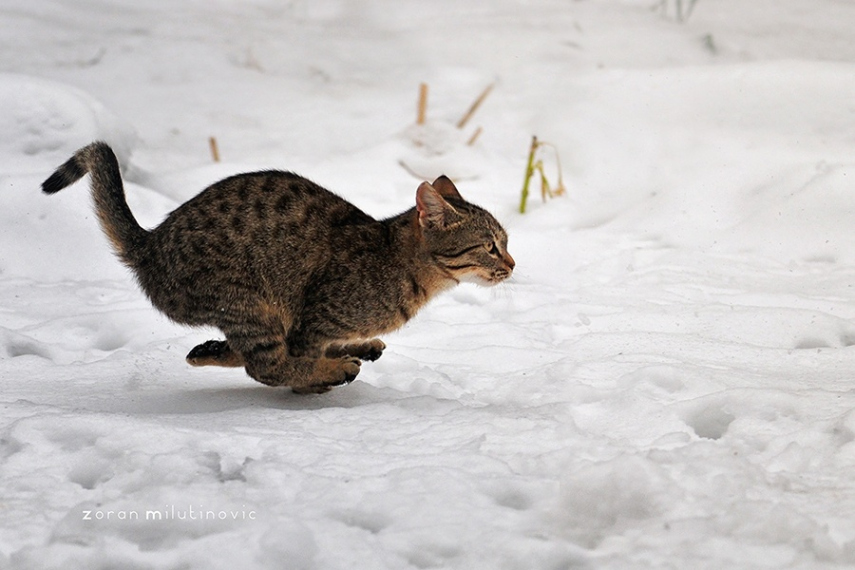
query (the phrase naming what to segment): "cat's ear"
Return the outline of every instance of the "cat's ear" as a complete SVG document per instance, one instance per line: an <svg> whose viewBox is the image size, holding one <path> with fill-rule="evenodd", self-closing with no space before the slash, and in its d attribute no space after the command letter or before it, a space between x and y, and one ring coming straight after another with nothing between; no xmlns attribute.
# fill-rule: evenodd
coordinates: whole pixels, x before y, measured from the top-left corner
<svg viewBox="0 0 855 570"><path fill-rule="evenodd" d="M436 188L427 182L422 182L417 189L416 198L416 207L418 212L420 224L424 227L439 227L446 226L459 216L458 212L447 202Z"/></svg>
<svg viewBox="0 0 855 570"><path fill-rule="evenodd" d="M445 198L456 198L462 200L463 199L453 182L446 175L442 175L433 182L432 186L436 189L439 194Z"/></svg>

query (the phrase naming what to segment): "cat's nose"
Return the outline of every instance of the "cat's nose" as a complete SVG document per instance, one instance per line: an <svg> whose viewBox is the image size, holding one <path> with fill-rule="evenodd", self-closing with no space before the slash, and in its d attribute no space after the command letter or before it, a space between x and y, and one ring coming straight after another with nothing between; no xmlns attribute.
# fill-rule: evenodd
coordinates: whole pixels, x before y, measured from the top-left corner
<svg viewBox="0 0 855 570"><path fill-rule="evenodd" d="M513 258L509 253L505 252L504 257L503 255L503 260L506 264L510 270L513 270L515 266L515 262Z"/></svg>

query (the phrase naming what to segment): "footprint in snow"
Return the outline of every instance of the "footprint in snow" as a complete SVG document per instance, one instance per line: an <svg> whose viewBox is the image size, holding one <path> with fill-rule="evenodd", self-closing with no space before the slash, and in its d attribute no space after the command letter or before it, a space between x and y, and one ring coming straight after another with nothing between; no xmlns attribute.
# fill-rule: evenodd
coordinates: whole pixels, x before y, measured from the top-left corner
<svg viewBox="0 0 855 570"><path fill-rule="evenodd" d="M841 332L836 340L837 342L827 340L819 336L805 336L795 342L793 348L797 350L810 350L828 348L847 348L851 346L855 346L855 332L851 331Z"/></svg>
<svg viewBox="0 0 855 570"><path fill-rule="evenodd" d="M35 356L50 360L54 360L54 356L53 352L49 346L34 339L7 329L0 328L0 354L4 354L7 358L15 358L25 356Z"/></svg>
<svg viewBox="0 0 855 570"><path fill-rule="evenodd" d="M687 414L683 419L686 424L701 438L716 440L723 437L730 425L737 418L718 404L709 404L693 411Z"/></svg>

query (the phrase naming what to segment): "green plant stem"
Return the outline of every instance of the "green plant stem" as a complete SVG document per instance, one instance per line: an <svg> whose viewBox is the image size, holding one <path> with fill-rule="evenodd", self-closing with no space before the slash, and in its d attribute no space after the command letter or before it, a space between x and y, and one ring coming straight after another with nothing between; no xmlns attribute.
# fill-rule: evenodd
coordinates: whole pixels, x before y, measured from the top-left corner
<svg viewBox="0 0 855 570"><path fill-rule="evenodd" d="M527 163L524 181L521 196L521 200L519 210L521 214L525 214L527 200L529 195L529 186L531 178L534 172L534 158L538 143L536 136L533 136Z"/></svg>

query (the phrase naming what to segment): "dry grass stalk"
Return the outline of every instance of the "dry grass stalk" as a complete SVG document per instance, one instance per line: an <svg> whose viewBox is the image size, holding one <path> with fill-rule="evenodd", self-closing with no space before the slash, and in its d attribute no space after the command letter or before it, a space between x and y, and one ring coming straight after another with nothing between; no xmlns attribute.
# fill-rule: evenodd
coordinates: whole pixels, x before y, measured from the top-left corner
<svg viewBox="0 0 855 570"><path fill-rule="evenodd" d="M417 124L421 125L425 124L426 118L426 113L428 90L428 85L425 83L421 83L419 87L418 109L417 114Z"/></svg>
<svg viewBox="0 0 855 570"><path fill-rule="evenodd" d="M209 139L209 145L212 158L214 162L220 162L220 155L216 138L212 136Z"/></svg>
<svg viewBox="0 0 855 570"><path fill-rule="evenodd" d="M489 84L472 104L462 118L457 123L457 128L461 129L465 126L481 105L494 87L494 84Z"/></svg>
<svg viewBox="0 0 855 570"><path fill-rule="evenodd" d="M406 172L415 178L421 181L427 180L428 176L424 176L417 172L413 169L405 162L403 160L399 160L398 163Z"/></svg>
<svg viewBox="0 0 855 570"><path fill-rule="evenodd" d="M482 131L482 127L479 126L474 132L471 136L467 142L468 147L469 146L473 146L480 135Z"/></svg>
<svg viewBox="0 0 855 570"><path fill-rule="evenodd" d="M532 175L534 172L534 157L538 144L537 137L533 135L529 151L523 185L521 194L521 198L519 210L521 214L525 214L527 201L529 194L529 186Z"/></svg>
<svg viewBox="0 0 855 570"><path fill-rule="evenodd" d="M539 141L536 136L533 136L528 155L525 176L521 196L519 211L521 214L525 213L527 201L529 194L530 181L535 174L539 174L541 185L541 194L543 201L558 196L564 195L566 191L563 181L562 171L558 152L555 146L549 143ZM554 187L550 184L545 172L543 160L537 158L537 152L544 147L549 147L553 150L557 171L557 185Z"/></svg>

